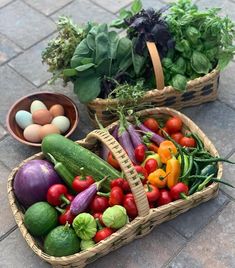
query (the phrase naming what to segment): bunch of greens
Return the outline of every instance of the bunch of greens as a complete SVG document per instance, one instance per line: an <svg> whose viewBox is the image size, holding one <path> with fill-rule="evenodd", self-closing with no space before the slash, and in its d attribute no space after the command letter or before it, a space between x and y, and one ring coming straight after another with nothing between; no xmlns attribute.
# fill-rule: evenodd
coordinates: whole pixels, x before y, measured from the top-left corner
<svg viewBox="0 0 235 268"><path fill-rule="evenodd" d="M85 103L91 101L97 97L101 97L106 98L116 85L118 83L133 82L141 76L143 67L145 63L145 58L135 54L133 50L132 41L126 37L121 37L114 31L109 31L107 24L101 24L91 28L86 37L80 42L76 48L70 63L70 68L64 70L63 74L74 82L74 90L81 102Z"/></svg>
<svg viewBox="0 0 235 268"><path fill-rule="evenodd" d="M87 30L92 26L90 25L87 26L87 29L83 29L74 24L70 18L62 16L59 19L57 23L58 36L51 40L49 42L46 48L42 52L42 61L48 64L49 68L48 71L53 73L53 77L51 82L57 78L61 76L63 77L62 73L64 69L69 68L70 64L70 61L77 46L83 39L86 35Z"/></svg>
<svg viewBox="0 0 235 268"><path fill-rule="evenodd" d="M167 85L171 85L178 90L185 90L187 81L194 79L208 73L214 68L223 69L233 57L235 53L235 46L233 46L233 42L235 35L234 23L227 17L221 18L218 13L221 9L215 8L209 9L205 11L199 11L196 5L193 5L190 0L179 0L173 3L168 13L165 18L176 43L174 51L169 51L166 57L161 61L164 69L165 82Z"/></svg>

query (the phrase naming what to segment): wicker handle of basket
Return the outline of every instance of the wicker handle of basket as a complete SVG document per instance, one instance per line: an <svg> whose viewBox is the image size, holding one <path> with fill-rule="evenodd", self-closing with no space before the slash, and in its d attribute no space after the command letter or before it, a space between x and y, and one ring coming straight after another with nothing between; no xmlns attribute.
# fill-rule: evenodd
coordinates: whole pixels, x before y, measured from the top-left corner
<svg viewBox="0 0 235 268"><path fill-rule="evenodd" d="M154 70L156 82L156 87L158 90L162 90L165 86L164 81L164 77L163 70L159 54L156 46L154 42L146 42L148 50L150 55Z"/></svg>
<svg viewBox="0 0 235 268"><path fill-rule="evenodd" d="M108 147L108 148L119 163L121 168L124 173L127 180L129 184L135 200L138 212L138 215L142 217L148 215L149 211L149 204L147 199L146 194L141 181L134 167L126 153L121 146L107 131L99 130L94 130L88 134L85 140L85 142L92 142L93 139L101 141L104 145Z"/></svg>

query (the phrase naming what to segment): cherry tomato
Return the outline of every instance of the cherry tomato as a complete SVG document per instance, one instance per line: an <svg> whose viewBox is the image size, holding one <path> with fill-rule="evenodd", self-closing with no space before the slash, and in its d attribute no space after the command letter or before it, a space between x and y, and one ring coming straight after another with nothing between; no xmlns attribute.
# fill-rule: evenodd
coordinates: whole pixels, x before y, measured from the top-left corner
<svg viewBox="0 0 235 268"><path fill-rule="evenodd" d="M153 143L149 143L147 146L149 150L154 152L157 153L158 153L158 149L159 147Z"/></svg>
<svg viewBox="0 0 235 268"><path fill-rule="evenodd" d="M164 205L169 203L172 202L172 197L170 196L170 192L168 190L164 189L160 190L160 195L158 200L157 201L158 206Z"/></svg>
<svg viewBox="0 0 235 268"><path fill-rule="evenodd" d="M164 131L168 134L169 134L169 130L165 127L161 128L163 129L159 129L158 134L163 137L166 137L165 133L162 131Z"/></svg>
<svg viewBox="0 0 235 268"><path fill-rule="evenodd" d="M62 204L63 203L69 204L70 202L65 196L68 192L67 187L62 184L54 184L48 189L47 194L47 202L52 205L54 206L58 206Z"/></svg>
<svg viewBox="0 0 235 268"><path fill-rule="evenodd" d="M68 206L67 206L65 210L59 217L59 222L61 225L65 225L67 221L70 224L72 224L73 221L76 216L71 213L70 209L70 205Z"/></svg>
<svg viewBox="0 0 235 268"><path fill-rule="evenodd" d="M112 188L110 194L109 201L109 205L112 206L117 205L121 205L123 201L124 195L123 191L121 187L116 186Z"/></svg>
<svg viewBox="0 0 235 268"><path fill-rule="evenodd" d="M181 146L190 147L194 147L196 146L196 142L194 138L190 137L182 137L179 142L179 143Z"/></svg>
<svg viewBox="0 0 235 268"><path fill-rule="evenodd" d="M180 132L181 129L183 124L181 119L177 117L172 117L168 119L165 125L165 127L170 131L168 132L172 133Z"/></svg>
<svg viewBox="0 0 235 268"><path fill-rule="evenodd" d="M158 188L157 187L152 185L148 183L149 184L144 185L145 193L146 191L147 198L150 204L151 203L157 201L160 196L160 192Z"/></svg>
<svg viewBox="0 0 235 268"><path fill-rule="evenodd" d="M147 180L148 174L147 170L143 167L141 166L135 166L135 170L136 168L137 173L141 175L141 180L143 184L145 184Z"/></svg>
<svg viewBox="0 0 235 268"><path fill-rule="evenodd" d="M155 121L157 120L153 118L150 118L146 119L143 123L145 126L154 132L157 132L159 127L159 125L157 121Z"/></svg>
<svg viewBox="0 0 235 268"><path fill-rule="evenodd" d="M128 181L125 180L123 184L123 188L122 186L124 192L126 193L130 193L131 191Z"/></svg>
<svg viewBox="0 0 235 268"><path fill-rule="evenodd" d="M103 219L102 221L102 216L103 214L99 212L95 212L97 213L92 214L94 218L99 220L99 223L103 226L104 226Z"/></svg>
<svg viewBox="0 0 235 268"><path fill-rule="evenodd" d="M100 212L102 212L106 210L109 206L109 201L107 197L100 196L96 195L90 204L90 208L93 213Z"/></svg>
<svg viewBox="0 0 235 268"><path fill-rule="evenodd" d="M123 185L125 180L122 178L117 178L113 180L110 182L110 188L112 188L116 186L118 186L122 188L123 188Z"/></svg>
<svg viewBox="0 0 235 268"><path fill-rule="evenodd" d="M189 190L187 185L181 182L179 182L170 189L170 194L173 200L176 200L181 198L181 194L187 195L188 194L188 190Z"/></svg>
<svg viewBox="0 0 235 268"><path fill-rule="evenodd" d="M138 216L138 212L135 202L133 194L127 194L124 198L123 205L125 208L129 217L134 218L137 216Z"/></svg>
<svg viewBox="0 0 235 268"><path fill-rule="evenodd" d="M145 158L145 146L142 144L138 145L135 149L134 154L135 152L135 157L138 162L143 162Z"/></svg>
<svg viewBox="0 0 235 268"><path fill-rule="evenodd" d="M104 228L98 231L97 232L93 239L95 239L93 240L97 243L111 235L113 232L113 230L111 228L107 227Z"/></svg>
<svg viewBox="0 0 235 268"><path fill-rule="evenodd" d="M73 182L72 183L72 188L77 192L81 192L88 188L89 186L95 182L92 176L76 176Z"/></svg>
<svg viewBox="0 0 235 268"><path fill-rule="evenodd" d="M111 152L109 152L108 156L107 161L111 166L118 170L120 170L120 166L118 162L113 156Z"/></svg>
<svg viewBox="0 0 235 268"><path fill-rule="evenodd" d="M181 138L185 136L180 132L175 132L177 133L173 133L171 136L172 140L173 139L179 144Z"/></svg>
<svg viewBox="0 0 235 268"><path fill-rule="evenodd" d="M148 174L149 174L155 171L158 167L158 162L154 159L151 158L147 160L144 167L145 167L146 170Z"/></svg>

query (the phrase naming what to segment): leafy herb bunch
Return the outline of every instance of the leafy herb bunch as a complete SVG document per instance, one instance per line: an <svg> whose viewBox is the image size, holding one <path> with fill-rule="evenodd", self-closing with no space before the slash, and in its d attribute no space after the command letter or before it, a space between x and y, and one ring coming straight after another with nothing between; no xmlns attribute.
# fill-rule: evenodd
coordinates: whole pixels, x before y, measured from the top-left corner
<svg viewBox="0 0 235 268"><path fill-rule="evenodd" d="M168 13L165 18L176 43L174 51L170 51L166 57L161 61L164 69L165 82L167 85L171 85L178 90L184 90L186 87L187 81L194 79L210 72L213 68L224 69L235 54L235 46L233 46L233 42L235 35L234 23L227 17L222 17L218 14L220 10L219 8L214 8L203 11L199 11L196 5L192 4L190 0L179 0L173 3Z"/></svg>

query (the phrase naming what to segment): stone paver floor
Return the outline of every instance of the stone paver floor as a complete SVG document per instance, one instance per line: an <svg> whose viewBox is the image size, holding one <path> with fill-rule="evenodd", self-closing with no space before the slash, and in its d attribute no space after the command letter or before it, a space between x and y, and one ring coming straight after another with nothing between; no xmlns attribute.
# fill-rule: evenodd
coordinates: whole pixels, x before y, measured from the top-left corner
<svg viewBox="0 0 235 268"><path fill-rule="evenodd" d="M58 83L53 86L47 86L49 75L46 71L46 66L42 65L40 55L47 42L56 33L55 21L59 15L70 15L76 22L81 23L91 20L102 22L109 21L115 17L120 9L129 5L132 0L4 0L0 0L0 89L1 93L0 104L0 187L2 191L0 198L1 203L0 222L0 267L7 268L50 267L47 263L39 259L29 248L17 228L8 204L6 189L7 178L10 170L27 157L35 153L38 149L27 147L14 140L6 131L5 119L8 109L18 98L30 93L38 91L60 91L74 99L77 104L82 115L77 131L71 136L75 140L83 137L92 129L86 117L86 112L73 93L71 87L64 88ZM197 207L169 222L155 228L151 234L139 240L135 241L89 265L90 268L109 267L136 268L148 267L152 268L161 267L184 268L218 268L235 268L235 202L235 191L223 186L217 198ZM223 156L227 156L235 162L235 93L234 89L235 81L235 62L232 62L226 70L221 74L219 96L217 101L191 108L184 109L183 112L195 121L210 138ZM235 20L235 0L195 0L201 8L216 6L222 7L221 15L227 14ZM225 164L223 178L229 182L234 183L235 166ZM157 8L170 1L167 0L142 0L145 7L153 6Z"/></svg>

